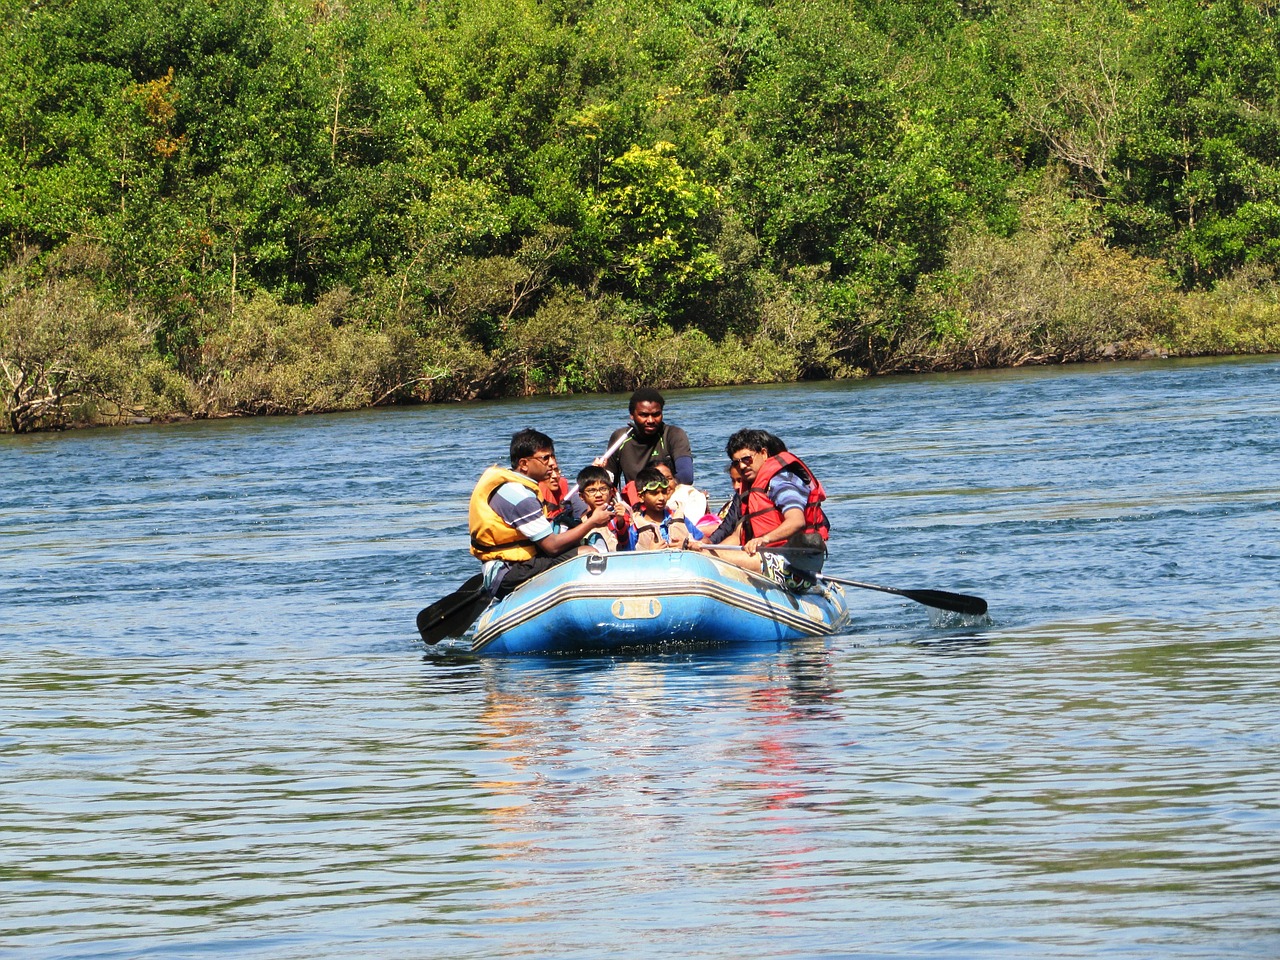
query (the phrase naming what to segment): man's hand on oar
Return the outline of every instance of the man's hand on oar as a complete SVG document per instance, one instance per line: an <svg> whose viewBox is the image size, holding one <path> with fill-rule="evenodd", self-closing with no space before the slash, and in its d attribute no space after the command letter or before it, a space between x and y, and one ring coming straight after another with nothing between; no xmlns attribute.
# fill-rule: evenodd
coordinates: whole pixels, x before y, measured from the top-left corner
<svg viewBox="0 0 1280 960"><path fill-rule="evenodd" d="M483 611L491 599L483 590L483 578L480 573L470 578L455 591L421 610L417 617L417 625L424 642L433 645L448 637L461 636ZM608 448L601 459L607 461L626 441L632 435L629 428ZM563 499L567 502L577 492L578 488L575 483Z"/></svg>

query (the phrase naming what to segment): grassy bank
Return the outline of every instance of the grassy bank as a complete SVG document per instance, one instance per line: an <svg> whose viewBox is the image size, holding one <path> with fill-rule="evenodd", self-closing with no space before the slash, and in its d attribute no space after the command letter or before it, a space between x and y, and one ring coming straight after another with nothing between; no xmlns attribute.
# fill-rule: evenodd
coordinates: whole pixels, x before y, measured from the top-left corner
<svg viewBox="0 0 1280 960"><path fill-rule="evenodd" d="M1269 271L1243 270L1207 291L1184 292L1163 274L1159 263L1106 247L1094 239L1027 231L1006 239L983 233L958 236L945 270L925 276L914 293L863 301L854 315L842 311L819 275L784 284L763 274L752 284L742 322L713 336L694 326L679 328L630 315L623 300L558 291L528 316L499 321L487 347L455 315L404 315L389 293L362 296L340 287L309 306L285 304L263 291L206 315L191 348L167 357L156 351L156 321L144 307L93 285L91 252L77 249L34 270L31 263L12 262L0 277L0 367L4 430L22 432L97 424L268 414L304 414L394 404L576 392L626 391L642 384L671 388L1173 356L1280 353L1280 285ZM480 276L458 275L458 296L492 309L491 299L507 289Z"/></svg>

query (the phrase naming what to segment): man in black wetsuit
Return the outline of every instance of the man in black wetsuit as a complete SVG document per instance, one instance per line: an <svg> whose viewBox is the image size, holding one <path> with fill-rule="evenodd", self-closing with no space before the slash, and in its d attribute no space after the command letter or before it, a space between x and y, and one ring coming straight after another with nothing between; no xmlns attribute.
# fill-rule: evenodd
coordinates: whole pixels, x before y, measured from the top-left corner
<svg viewBox="0 0 1280 960"><path fill-rule="evenodd" d="M610 447L630 429L631 435L621 447L608 460L598 459L595 465L607 468L619 483L632 481L640 470L652 463L667 461L671 463L677 482L691 485L694 480L693 458L687 433L680 428L664 422L663 417L664 401L662 395L654 388L640 388L632 394L629 405L632 425L615 431L610 438Z"/></svg>

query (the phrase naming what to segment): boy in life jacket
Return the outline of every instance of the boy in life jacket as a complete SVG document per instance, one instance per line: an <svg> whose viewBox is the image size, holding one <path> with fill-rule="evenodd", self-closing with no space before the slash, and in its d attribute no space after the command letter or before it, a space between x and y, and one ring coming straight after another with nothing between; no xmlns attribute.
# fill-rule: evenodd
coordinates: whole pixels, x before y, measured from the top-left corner
<svg viewBox="0 0 1280 960"><path fill-rule="evenodd" d="M615 552L619 549L620 539L626 532L630 516L624 507L620 508L614 504L615 492L608 471L601 467L589 466L580 471L577 477L578 492L585 505L587 514L602 507L612 515L612 519L605 525L594 530L583 540L583 545L601 553Z"/></svg>
<svg viewBox="0 0 1280 960"><path fill-rule="evenodd" d="M786 588L797 592L813 588L825 560L829 524L820 503L826 498L821 483L801 460L787 451L784 443L765 430L739 430L728 439L726 450L732 464L738 467L745 485L740 538L743 551L716 553L721 559L760 574ZM771 547L789 549L786 554L769 551ZM691 548L700 549L702 544L690 543Z"/></svg>
<svg viewBox="0 0 1280 960"><path fill-rule="evenodd" d="M715 514L708 514L707 495L692 485L678 482L670 461L664 460L651 464L668 479L668 489L667 512L674 518L684 519L690 524L697 526L704 534L714 530L719 524L720 520Z"/></svg>
<svg viewBox="0 0 1280 960"><path fill-rule="evenodd" d="M628 548L634 550L650 550L684 546L685 541L701 539L702 535L695 525L682 518L673 517L667 509L669 484L667 478L655 467L646 467L637 474L636 482L641 502L640 509L634 516L629 531Z"/></svg>
<svg viewBox="0 0 1280 960"><path fill-rule="evenodd" d="M648 466L659 470L668 481L668 492L667 511L673 516L686 518L700 527L705 523L712 523L711 530L719 523L719 518L707 513L707 495L690 484L681 483L676 475L670 460L665 459L652 462ZM631 480L622 486L620 497L632 510L639 511L641 507L641 499L636 480Z"/></svg>

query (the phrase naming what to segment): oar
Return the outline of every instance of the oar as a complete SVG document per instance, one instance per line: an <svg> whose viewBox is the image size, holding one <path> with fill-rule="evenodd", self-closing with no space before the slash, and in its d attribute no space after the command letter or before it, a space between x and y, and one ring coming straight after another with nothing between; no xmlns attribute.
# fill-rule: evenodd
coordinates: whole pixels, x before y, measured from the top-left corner
<svg viewBox="0 0 1280 960"><path fill-rule="evenodd" d="M607 460L624 445L627 440L632 436L634 429L634 425L632 425L610 445L600 459ZM570 500L578 492L579 486L576 482L570 488L563 499L564 503Z"/></svg>
<svg viewBox="0 0 1280 960"><path fill-rule="evenodd" d="M447 637L460 636L484 609L491 599L483 590L483 574L476 574L465 582L459 589L421 610L417 617L417 625L424 642L433 645Z"/></svg>
<svg viewBox="0 0 1280 960"><path fill-rule="evenodd" d="M981 616L987 613L988 603L980 597L930 589L901 589L822 574L817 574L821 579L847 586L878 591L905 597L923 605L968 615ZM806 548L764 547L767 552L813 556L817 551ZM745 550L742 546L713 545L705 548L709 551L720 550Z"/></svg>
<svg viewBox="0 0 1280 960"><path fill-rule="evenodd" d="M930 589L902 589L863 582L823 574L817 574L821 579L843 585L889 593L905 597L923 605L968 615L981 616L987 613L988 603L980 597Z"/></svg>

